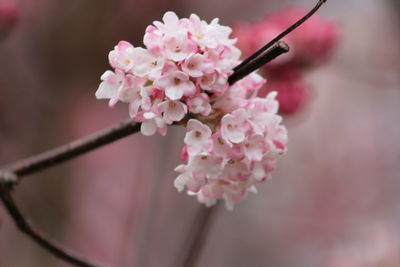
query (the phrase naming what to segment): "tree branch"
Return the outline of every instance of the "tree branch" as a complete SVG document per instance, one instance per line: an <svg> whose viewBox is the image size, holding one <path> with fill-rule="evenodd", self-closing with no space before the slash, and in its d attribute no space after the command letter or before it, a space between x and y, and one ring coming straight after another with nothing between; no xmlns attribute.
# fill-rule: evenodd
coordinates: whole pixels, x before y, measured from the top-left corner
<svg viewBox="0 0 400 267"><path fill-rule="evenodd" d="M2 170L0 170L0 197L6 209L17 226L19 230L29 236L32 240L57 257L76 266L87 267L93 267L100 266L78 256L66 249L54 243L31 226L23 215L19 210L12 197L10 192L13 186L17 184L22 176L34 173L66 161L105 145L137 132L140 130L140 124L129 119L113 127L96 133L84 138L82 138L67 144L29 158L21 160L7 166Z"/></svg>
<svg viewBox="0 0 400 267"><path fill-rule="evenodd" d="M140 124L129 119L125 121L105 130L93 134L89 136L72 142L29 158L18 161L3 168L8 171L13 173L17 176L17 180L23 176L31 174L55 165L59 164L88 152L137 132L140 131Z"/></svg>
<svg viewBox="0 0 400 267"><path fill-rule="evenodd" d="M183 264L178 266L187 267L195 267L200 257L206 242L207 242L208 235L211 230L213 222L221 204L218 202L212 207L207 207L201 206L196 216L194 225L189 234L188 238L190 241L189 247L186 252L183 260Z"/></svg>
<svg viewBox="0 0 400 267"><path fill-rule="evenodd" d="M293 31L306 21L314 14L319 10L319 8L328 0L319 0L313 9L295 23L289 27L272 40L269 42L256 52L247 58L232 70L237 71L239 70L250 63L253 60L259 56L265 51L267 50L284 37Z"/></svg>
<svg viewBox="0 0 400 267"><path fill-rule="evenodd" d="M245 65L233 73L228 79L228 83L231 85L245 77L265 64L272 61L273 60L277 57L289 51L289 47L288 44L282 41L278 41L272 48L268 50L263 54L258 57L249 63L250 64Z"/></svg>
<svg viewBox="0 0 400 267"><path fill-rule="evenodd" d="M8 212L20 231L21 231L30 237L32 240L57 257L76 266L85 267L97 267L103 265L96 264L88 260L78 256L74 253L58 245L51 241L34 228L28 222L19 210L10 193L8 185L2 181L0 181L0 197L6 208Z"/></svg>

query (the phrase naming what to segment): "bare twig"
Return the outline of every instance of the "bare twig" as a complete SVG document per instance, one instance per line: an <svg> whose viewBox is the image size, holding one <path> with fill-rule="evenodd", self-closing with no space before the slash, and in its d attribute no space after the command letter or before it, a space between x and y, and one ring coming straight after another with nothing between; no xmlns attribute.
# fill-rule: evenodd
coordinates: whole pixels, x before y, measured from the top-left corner
<svg viewBox="0 0 400 267"><path fill-rule="evenodd" d="M91 266L100 266L77 256L73 253L51 241L46 237L33 228L19 210L14 201L10 193L13 186L18 183L20 177L45 169L73 158L137 132L140 130L140 124L129 119L115 126L86 137L56 148L35 156L25 159L9 165L0 171L0 197L8 212L19 229L24 233L28 235L31 239L54 255L76 266L88 267Z"/></svg>
<svg viewBox="0 0 400 267"><path fill-rule="evenodd" d="M3 182L0 182L0 197L5 207L19 229L19 230L28 235L31 239L54 255L59 258L76 266L87 267L94 267L101 266L81 257L78 256L74 253L58 245L51 241L30 225L30 224L25 218L19 210L11 195L7 184Z"/></svg>
<svg viewBox="0 0 400 267"><path fill-rule="evenodd" d="M239 70L248 64L253 60L259 56L265 51L267 50L284 37L297 28L307 20L314 14L318 11L318 9L328 0L319 0L318 2L312 10L299 20L277 36L256 52L247 58L240 64L234 68L234 72Z"/></svg>
<svg viewBox="0 0 400 267"><path fill-rule="evenodd" d="M189 235L190 244L188 244L189 248L185 254L185 257L183 262L182 267L195 267L197 262L200 257L206 242L207 242L208 235L211 230L212 224L214 221L220 205L219 201L215 206L209 208L201 206L196 216L195 221Z"/></svg>
<svg viewBox="0 0 400 267"><path fill-rule="evenodd" d="M105 145L137 132L140 130L140 124L129 119L108 129L95 133L89 136L72 142L29 158L18 161L3 168L4 169L15 174L19 178L23 176L28 175L47 168L56 165Z"/></svg>
<svg viewBox="0 0 400 267"><path fill-rule="evenodd" d="M271 61L277 57L289 51L289 47L285 42L281 41L278 41L272 48L268 50L263 54L258 57L254 60L249 63L250 64L245 65L231 75L228 80L229 84L231 85L243 78L245 77L265 64Z"/></svg>

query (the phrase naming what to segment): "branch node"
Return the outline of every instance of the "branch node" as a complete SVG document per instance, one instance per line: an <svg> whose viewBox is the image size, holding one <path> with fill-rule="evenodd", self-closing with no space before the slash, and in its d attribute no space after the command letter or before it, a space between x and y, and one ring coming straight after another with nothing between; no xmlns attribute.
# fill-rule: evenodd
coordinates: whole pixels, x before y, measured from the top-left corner
<svg viewBox="0 0 400 267"><path fill-rule="evenodd" d="M12 172L5 170L0 170L0 183L8 188L8 190L12 190L13 186L17 184L18 182L18 178L16 174Z"/></svg>

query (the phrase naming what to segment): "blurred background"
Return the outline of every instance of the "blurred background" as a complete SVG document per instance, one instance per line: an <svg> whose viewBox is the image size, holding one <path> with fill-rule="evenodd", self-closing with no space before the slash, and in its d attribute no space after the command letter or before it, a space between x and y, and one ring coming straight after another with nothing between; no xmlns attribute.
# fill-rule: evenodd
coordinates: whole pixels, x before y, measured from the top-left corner
<svg viewBox="0 0 400 267"><path fill-rule="evenodd" d="M259 194L250 196L231 212L220 209L198 267L221 267L264 266L383 267L400 266L400 127L399 123L400 101L400 6L398 1L350 0L346 1L330 1L319 11L319 16L338 24L342 33L336 50L329 61L306 73L305 80L313 87L312 98L302 110L284 119L289 131L289 151L280 161L271 181L259 186ZM94 96L101 74L108 69L107 54L119 40L125 40L141 47L145 27L169 10L176 11L181 18L195 13L207 21L218 16L223 24L254 21L288 6L311 7L316 1L284 0L201 0L100 0L94 1L0 0L0 51L0 163L4 164L48 149L110 126L128 117L127 106L120 105L110 111L105 101L97 101ZM177 193L173 185L174 167L178 165L184 130L176 127L170 130L166 137L134 135L72 161L25 179L15 190L15 196L23 211L35 225L63 244L111 266L132 266L145 267L174 266L184 250L199 205L193 197ZM40 248L18 230L0 204L0 267L68 266Z"/></svg>

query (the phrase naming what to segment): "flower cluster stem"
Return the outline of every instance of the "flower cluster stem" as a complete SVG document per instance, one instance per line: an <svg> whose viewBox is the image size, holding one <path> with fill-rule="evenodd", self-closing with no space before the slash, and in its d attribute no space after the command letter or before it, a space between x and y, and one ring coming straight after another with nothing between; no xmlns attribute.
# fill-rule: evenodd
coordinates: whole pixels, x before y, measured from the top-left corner
<svg viewBox="0 0 400 267"><path fill-rule="evenodd" d="M189 232L191 233L189 247L186 253L182 267L195 267L200 257L212 227L216 215L221 204L218 202L217 204L209 208L202 206L200 208L195 219L195 223L193 225L193 230Z"/></svg>

